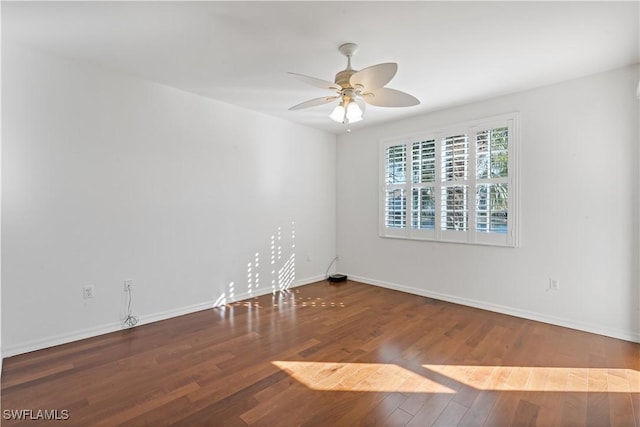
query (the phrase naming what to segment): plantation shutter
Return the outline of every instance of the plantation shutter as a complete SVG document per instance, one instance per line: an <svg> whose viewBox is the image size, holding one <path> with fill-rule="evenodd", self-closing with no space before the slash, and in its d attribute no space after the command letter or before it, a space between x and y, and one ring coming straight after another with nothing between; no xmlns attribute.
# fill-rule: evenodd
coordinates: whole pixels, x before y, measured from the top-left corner
<svg viewBox="0 0 640 427"><path fill-rule="evenodd" d="M517 212L515 175L517 134L517 113L512 113L414 137L385 141L381 143L380 160L382 188L380 199L380 236L508 246L516 246Z"/></svg>
<svg viewBox="0 0 640 427"><path fill-rule="evenodd" d="M469 202L468 198L469 154L469 138L467 134L456 134L458 135L445 136L441 138L441 187L440 201L441 205L441 230L465 232L469 227Z"/></svg>
<svg viewBox="0 0 640 427"><path fill-rule="evenodd" d="M407 177L407 148L405 144L400 144L386 147L384 155L385 178L384 217L384 227L391 230L404 230L407 226L407 197L406 193Z"/></svg>
<svg viewBox="0 0 640 427"><path fill-rule="evenodd" d="M412 143L411 148L412 155L411 162L412 179L411 198L411 226L413 230L435 230L436 208L435 184L436 176L436 142L434 138Z"/></svg>

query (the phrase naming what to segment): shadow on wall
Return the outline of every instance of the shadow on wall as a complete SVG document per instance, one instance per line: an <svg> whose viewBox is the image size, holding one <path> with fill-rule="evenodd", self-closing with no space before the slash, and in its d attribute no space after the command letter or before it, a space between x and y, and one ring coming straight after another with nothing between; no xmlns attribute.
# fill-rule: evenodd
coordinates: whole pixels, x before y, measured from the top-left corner
<svg viewBox="0 0 640 427"><path fill-rule="evenodd" d="M246 286L232 281L227 284L225 291L214 299L213 307L221 306L239 300L267 293L267 288L274 294L279 291L286 291L291 287L295 279L296 266L295 245L296 234L295 221L292 220L288 234L283 233L282 227L278 227L276 231L270 238L268 249L265 253L255 252L254 256L247 262L246 277Z"/></svg>

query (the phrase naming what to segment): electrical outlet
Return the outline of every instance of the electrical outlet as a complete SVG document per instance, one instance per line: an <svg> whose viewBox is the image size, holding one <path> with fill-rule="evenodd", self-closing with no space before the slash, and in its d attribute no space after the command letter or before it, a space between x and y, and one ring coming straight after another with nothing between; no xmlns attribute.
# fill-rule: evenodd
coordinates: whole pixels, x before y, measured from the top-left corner
<svg viewBox="0 0 640 427"><path fill-rule="evenodd" d="M133 287L133 280L131 279L128 279L124 280L124 290L125 292L129 292Z"/></svg>
<svg viewBox="0 0 640 427"><path fill-rule="evenodd" d="M552 290L559 290L559 281L558 279L550 278L549 281L549 289Z"/></svg>
<svg viewBox="0 0 640 427"><path fill-rule="evenodd" d="M83 287L83 299L89 299L94 297L94 286L92 285L88 285Z"/></svg>

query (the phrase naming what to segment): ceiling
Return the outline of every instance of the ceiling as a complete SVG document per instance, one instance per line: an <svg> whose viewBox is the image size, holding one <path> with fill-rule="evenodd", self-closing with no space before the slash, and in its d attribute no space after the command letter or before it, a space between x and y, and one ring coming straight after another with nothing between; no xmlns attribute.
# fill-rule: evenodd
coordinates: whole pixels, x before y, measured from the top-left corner
<svg viewBox="0 0 640 427"><path fill-rule="evenodd" d="M333 133L343 133L347 128L328 119L334 104L296 111L288 111L289 107L309 99L329 95L333 92L306 85L288 75L289 71L332 81L335 73L345 68L346 60L336 48L344 42L357 42L360 47L351 64L357 69L384 62L398 62L398 73L387 86L410 93L421 100L421 105L407 108L368 107L363 121L352 125L353 130L371 125L596 73L640 62L639 45L640 2L421 2L362 1L280 2L158 2L12 2L2 1L2 36L64 57L85 60L149 80Z"/></svg>

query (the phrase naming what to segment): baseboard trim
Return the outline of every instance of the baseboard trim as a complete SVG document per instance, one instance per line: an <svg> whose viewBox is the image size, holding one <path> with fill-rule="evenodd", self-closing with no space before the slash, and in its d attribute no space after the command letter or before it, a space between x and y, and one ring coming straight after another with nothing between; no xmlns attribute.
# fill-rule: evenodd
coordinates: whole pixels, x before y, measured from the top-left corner
<svg viewBox="0 0 640 427"><path fill-rule="evenodd" d="M529 311L516 309L506 306L455 296L397 284L368 278L359 276L349 275L350 280L381 287L449 302L522 318L560 326L568 328L610 337L632 342L640 343L640 333L636 333L632 331L616 330L582 322L576 322L571 320Z"/></svg>
<svg viewBox="0 0 640 427"><path fill-rule="evenodd" d="M113 322L95 327L80 330L45 338L30 341L7 347L2 349L2 357L9 357L93 337L123 330L122 322ZM273 293L273 289L266 288L235 295L231 298L214 301L210 300L204 302L139 316L139 321L136 327L168 319L179 316L213 308L225 304L252 298L268 294ZM325 276L315 276L294 282L289 288L293 288L320 281L325 279ZM2 364L0 358L0 370Z"/></svg>
<svg viewBox="0 0 640 427"><path fill-rule="evenodd" d="M628 341L640 343L640 334L632 331L614 330L595 325L518 309L486 302L392 283L359 276L350 275L349 279L358 282L463 305L499 313L597 334ZM121 322L114 322L94 327L42 339L22 343L2 349L2 357L9 357L118 331L123 329ZM200 303L140 316L138 326L155 322L216 307L227 303L239 301L272 293L273 289L261 289L251 293L247 292L236 295L230 300L215 301L211 300ZM289 288L296 287L325 280L326 276L316 276L294 282ZM0 375L2 367L2 358L0 358Z"/></svg>

